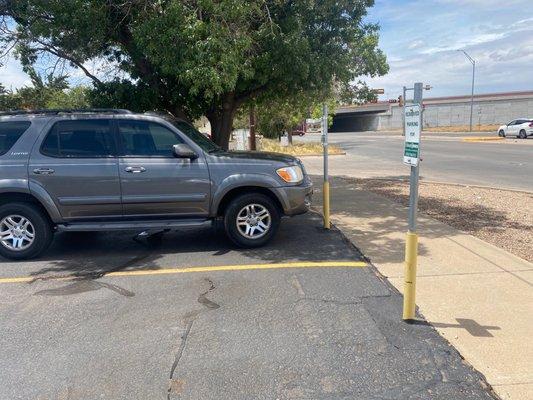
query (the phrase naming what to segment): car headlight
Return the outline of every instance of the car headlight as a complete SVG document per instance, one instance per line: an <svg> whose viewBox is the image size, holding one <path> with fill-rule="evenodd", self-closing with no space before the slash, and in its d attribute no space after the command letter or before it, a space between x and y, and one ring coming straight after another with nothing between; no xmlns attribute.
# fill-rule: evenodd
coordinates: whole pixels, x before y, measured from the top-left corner
<svg viewBox="0 0 533 400"><path fill-rule="evenodd" d="M284 167L276 170L276 172L281 179L288 183L298 183L302 181L303 179L303 172L300 166L287 166L289 167Z"/></svg>

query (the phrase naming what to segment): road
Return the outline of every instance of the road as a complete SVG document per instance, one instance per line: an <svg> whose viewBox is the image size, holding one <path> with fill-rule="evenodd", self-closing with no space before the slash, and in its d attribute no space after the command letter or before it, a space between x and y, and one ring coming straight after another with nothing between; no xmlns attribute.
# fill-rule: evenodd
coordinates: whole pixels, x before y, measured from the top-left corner
<svg viewBox="0 0 533 400"><path fill-rule="evenodd" d="M20 263L0 261L0 399L204 399L384 399L453 399L494 400L483 377L464 362L458 353L430 326L423 322L409 326L400 320L402 299L396 290L379 278L357 250L335 230L323 231L320 216L310 213L283 221L279 234L267 247L251 250L236 250L225 238L208 229L166 234L161 242L139 243L132 240L132 233L106 233L60 234L50 250L41 259Z"/></svg>
<svg viewBox="0 0 533 400"><path fill-rule="evenodd" d="M525 140L508 139L496 142L463 142L457 133L448 137L440 136L426 137L422 139L421 150L423 160L421 164L421 175L422 179L472 185L477 185L529 191L533 192L533 138ZM330 156L331 173L356 177L406 178L410 169L402 164L403 144L403 137L397 134L380 135L379 133L331 133L329 142L341 146L346 152L346 156ZM321 163L319 159L305 158L304 162L311 173L320 173ZM311 134L306 137L295 139L306 141L319 141L319 135Z"/></svg>

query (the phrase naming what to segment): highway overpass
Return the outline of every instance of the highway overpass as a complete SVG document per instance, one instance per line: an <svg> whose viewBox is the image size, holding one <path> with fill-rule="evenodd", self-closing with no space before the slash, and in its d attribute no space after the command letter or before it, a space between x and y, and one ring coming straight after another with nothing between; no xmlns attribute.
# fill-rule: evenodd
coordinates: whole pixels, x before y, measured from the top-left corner
<svg viewBox="0 0 533 400"><path fill-rule="evenodd" d="M398 103L391 103L387 101L374 102L358 106L351 106L341 107L336 110L331 131L345 132L354 131L383 130L402 129L402 113ZM474 96L473 125L502 124L520 117L526 117L533 118L533 91L480 94ZM432 97L424 100L424 127L430 127L468 125L470 116L470 96Z"/></svg>

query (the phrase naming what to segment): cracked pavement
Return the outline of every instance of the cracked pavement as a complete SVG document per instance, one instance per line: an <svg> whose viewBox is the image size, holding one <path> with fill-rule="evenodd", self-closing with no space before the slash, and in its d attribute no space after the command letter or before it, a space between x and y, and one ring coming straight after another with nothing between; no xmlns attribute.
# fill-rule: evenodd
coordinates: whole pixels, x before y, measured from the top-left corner
<svg viewBox="0 0 533 400"><path fill-rule="evenodd" d="M135 243L128 234L62 235L42 260L18 263L0 260L1 277L31 276L36 278L29 284L0 284L0 399L340 399L495 399L483 377L464 362L458 353L431 327L424 324L408 325L400 321L402 300L395 289L379 278L372 267L299 268L200 272L181 274L130 276L105 276L106 271L135 271L147 269L308 261L360 261L364 257L335 230L327 232L320 229L321 220L315 213L285 220L276 239L264 249L236 250L222 237L209 230L165 234L161 240L151 244ZM75 276L74 280L55 280L59 277Z"/></svg>

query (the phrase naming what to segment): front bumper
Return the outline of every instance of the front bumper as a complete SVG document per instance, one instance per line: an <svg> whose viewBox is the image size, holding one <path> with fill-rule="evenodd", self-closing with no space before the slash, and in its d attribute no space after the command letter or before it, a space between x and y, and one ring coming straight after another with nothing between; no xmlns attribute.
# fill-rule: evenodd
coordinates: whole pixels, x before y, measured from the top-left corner
<svg viewBox="0 0 533 400"><path fill-rule="evenodd" d="M275 189L279 198L282 200L283 211L285 215L290 216L306 213L310 209L312 201L313 187L312 181L306 175L304 181L299 186L289 186L279 187Z"/></svg>

